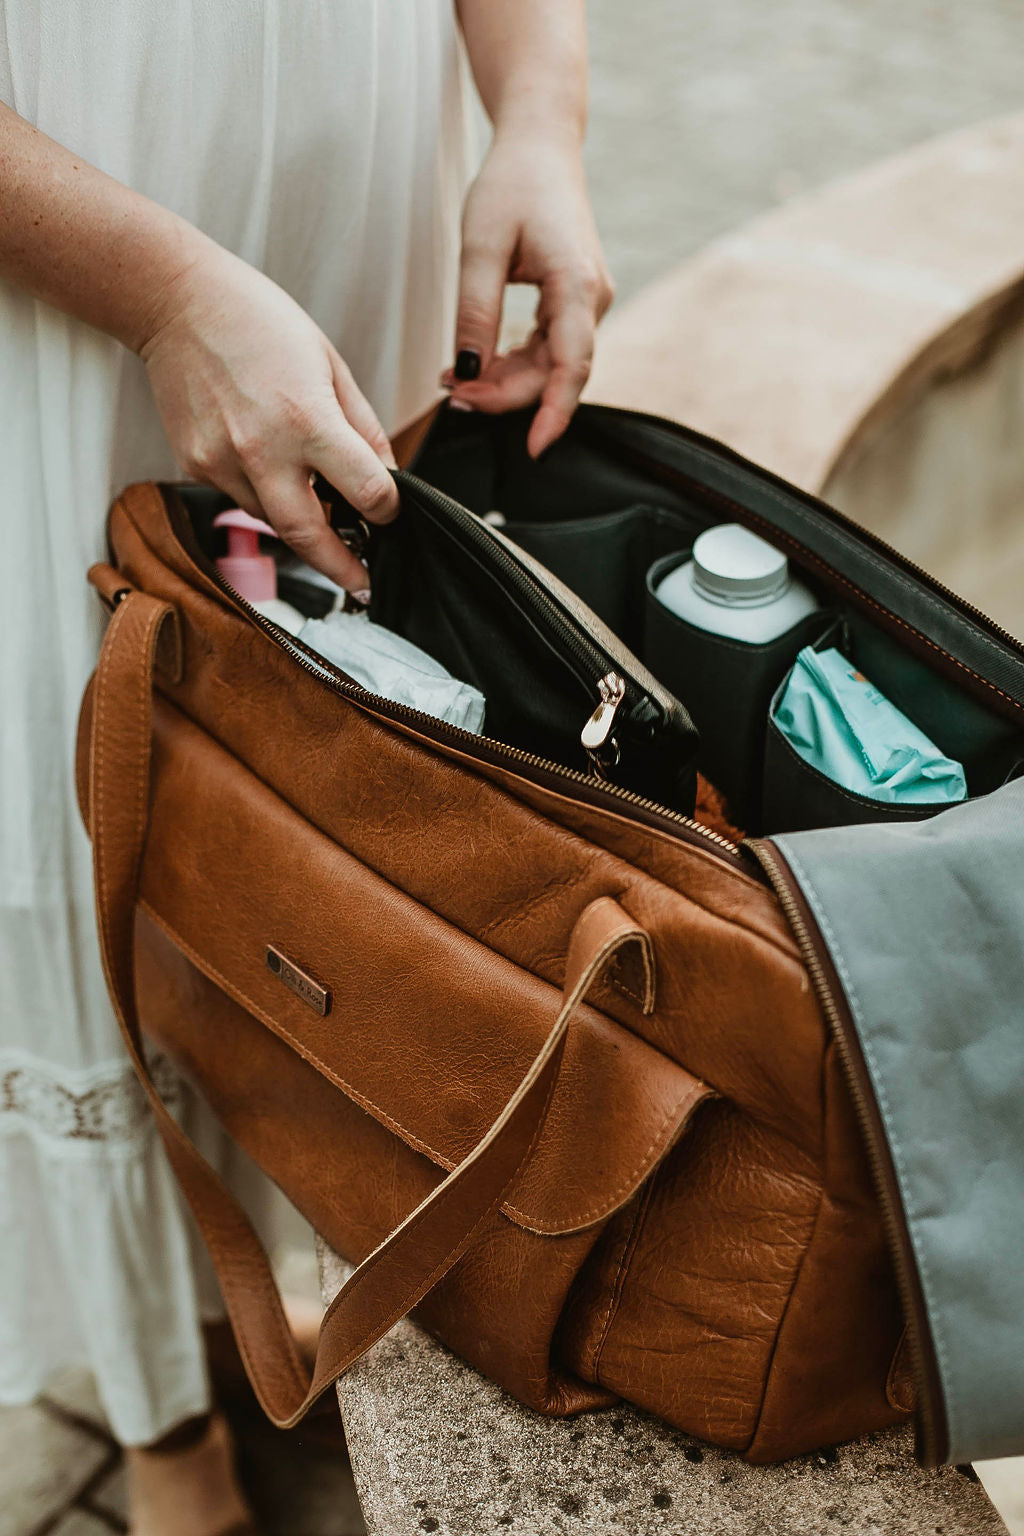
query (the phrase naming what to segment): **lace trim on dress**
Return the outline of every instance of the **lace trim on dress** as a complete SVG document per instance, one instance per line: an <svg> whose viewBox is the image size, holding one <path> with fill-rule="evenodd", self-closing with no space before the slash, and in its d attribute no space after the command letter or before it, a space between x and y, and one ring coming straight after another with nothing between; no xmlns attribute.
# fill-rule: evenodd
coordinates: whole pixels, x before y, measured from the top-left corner
<svg viewBox="0 0 1024 1536"><path fill-rule="evenodd" d="M52 1065L17 1053L0 1053L0 1131L25 1128L51 1141L126 1145L137 1142L147 1132L152 1120L148 1103L130 1063L118 1063L106 1069L62 1076ZM150 1064L154 1080L162 1098L174 1109L181 1097L181 1079L165 1056L154 1055Z"/></svg>

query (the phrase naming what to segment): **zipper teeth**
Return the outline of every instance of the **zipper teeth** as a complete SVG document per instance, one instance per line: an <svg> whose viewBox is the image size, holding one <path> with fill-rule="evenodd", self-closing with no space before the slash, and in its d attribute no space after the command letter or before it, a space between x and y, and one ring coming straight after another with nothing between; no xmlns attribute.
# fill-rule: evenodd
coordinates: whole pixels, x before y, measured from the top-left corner
<svg viewBox="0 0 1024 1536"><path fill-rule="evenodd" d="M695 820L636 793L488 737L470 732L418 710L374 694L341 676L325 658L314 657L295 637L280 629L257 610L213 567L216 582L261 630L265 632L307 672L339 694L380 708L385 715L396 715L426 729L429 734L442 734L466 746L470 751L482 744L509 760L547 772L653 814L661 821L684 828L719 854L724 851L734 858L741 857L739 845Z"/></svg>
<svg viewBox="0 0 1024 1536"><path fill-rule="evenodd" d="M911 1348L911 1354L921 1435L921 1448L931 1464L935 1463L935 1428L932 1417L930 1392L924 1369L918 1330L917 1308L904 1253L900 1216L891 1195L886 1165L876 1146L873 1119L846 1034L844 1015L836 1003L813 937L771 846L759 840L751 840L746 845L765 869L783 911L795 935L819 1002L830 1026L860 1123L873 1175L910 1339L917 1347Z"/></svg>

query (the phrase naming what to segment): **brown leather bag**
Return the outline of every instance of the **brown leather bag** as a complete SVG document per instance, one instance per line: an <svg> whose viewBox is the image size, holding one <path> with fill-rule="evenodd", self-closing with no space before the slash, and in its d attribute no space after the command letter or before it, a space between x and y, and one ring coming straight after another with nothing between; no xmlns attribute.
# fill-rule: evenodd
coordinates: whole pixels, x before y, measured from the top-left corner
<svg viewBox="0 0 1024 1536"><path fill-rule="evenodd" d="M78 761L79 798L93 840L100 933L111 996L172 1163L209 1246L251 1381L273 1422L287 1427L407 1311L524 1404L561 1415L626 1399L760 1463L887 1425L908 1413L907 1391L891 1373L904 1325L875 1188L841 1058L789 919L755 859L694 821L601 778L527 750L467 735L364 693L256 616L219 577L210 557L211 492L142 484L126 490L110 512L111 563L89 573L113 614L82 712ZM226 1126L335 1249L359 1265L325 1317L312 1381L299 1360L264 1253L240 1208L161 1104L143 1053L143 1037L174 1058ZM545 469L560 496L587 432L607 464L617 413L586 416ZM406 474L396 539L439 511L422 482ZM677 469L642 471L670 511L682 493ZM721 491L686 487L705 523L722 519ZM804 568L824 581L827 563L804 544ZM626 442L616 472L636 474L637 446ZM688 738L685 711L667 733L680 753ZM461 442L442 433L440 466ZM560 594L584 630L593 617Z"/></svg>

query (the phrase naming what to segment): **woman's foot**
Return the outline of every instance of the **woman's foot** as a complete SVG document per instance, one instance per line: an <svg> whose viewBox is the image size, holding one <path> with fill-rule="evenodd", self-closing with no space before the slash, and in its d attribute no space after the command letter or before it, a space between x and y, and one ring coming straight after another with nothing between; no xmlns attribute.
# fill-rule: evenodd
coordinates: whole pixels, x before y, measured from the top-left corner
<svg viewBox="0 0 1024 1536"><path fill-rule="evenodd" d="M153 1447L125 1449L128 1486L129 1536L256 1536L256 1528L235 1473L232 1436L225 1417L216 1412L207 1419L183 1426Z"/></svg>

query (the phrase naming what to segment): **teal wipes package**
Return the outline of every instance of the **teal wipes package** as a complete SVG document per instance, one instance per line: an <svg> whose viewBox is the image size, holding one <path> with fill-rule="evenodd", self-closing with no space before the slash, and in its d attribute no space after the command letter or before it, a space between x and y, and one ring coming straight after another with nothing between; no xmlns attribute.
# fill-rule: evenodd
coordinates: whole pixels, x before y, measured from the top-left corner
<svg viewBox="0 0 1024 1536"><path fill-rule="evenodd" d="M967 789L962 765L944 756L936 745L862 675L851 661L834 648L819 652L806 646L799 654L774 716L777 727L802 759L846 790L880 802L912 804L956 802L966 799Z"/></svg>

